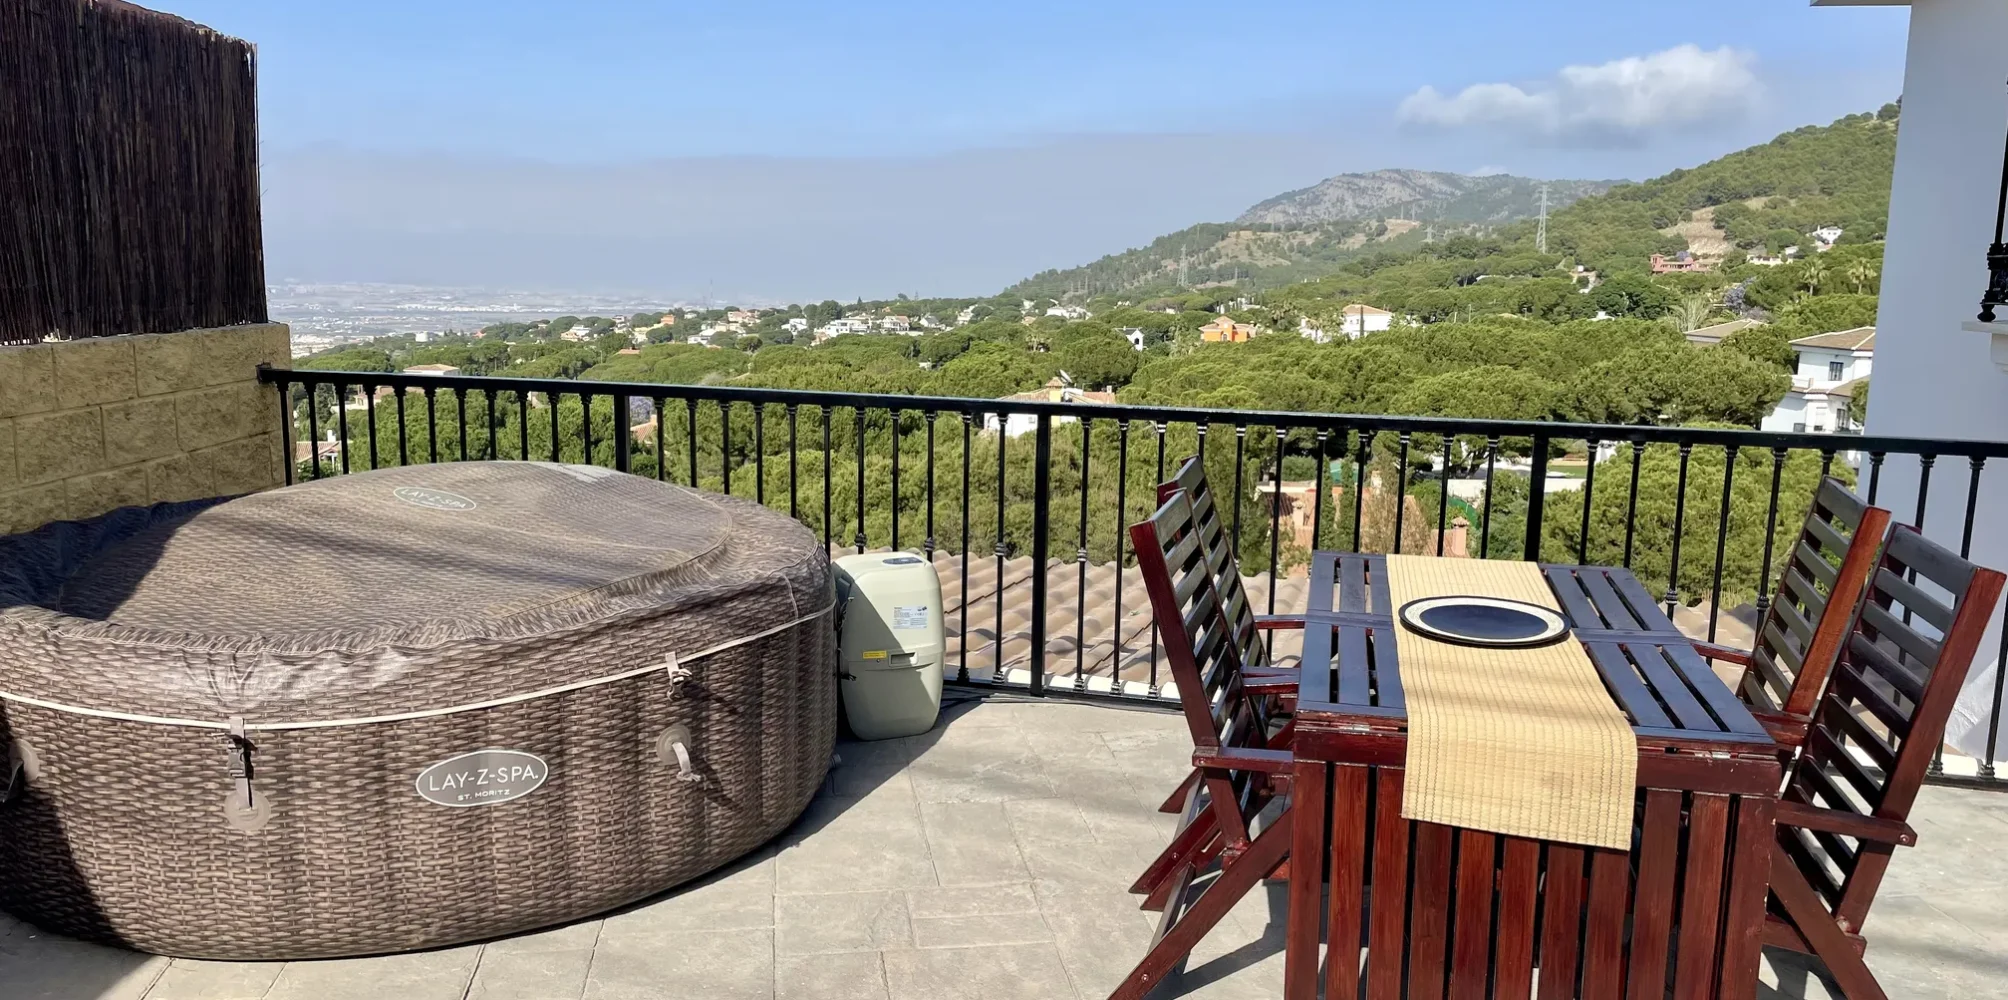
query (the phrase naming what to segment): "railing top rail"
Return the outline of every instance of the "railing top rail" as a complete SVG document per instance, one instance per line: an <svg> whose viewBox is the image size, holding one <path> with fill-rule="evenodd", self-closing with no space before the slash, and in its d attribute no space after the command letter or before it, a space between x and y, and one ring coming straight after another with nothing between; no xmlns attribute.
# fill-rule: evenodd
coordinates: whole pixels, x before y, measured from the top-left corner
<svg viewBox="0 0 2008 1000"><path fill-rule="evenodd" d="M1590 441L1600 443L1657 443L1905 454L1977 458L2008 458L2008 442L1820 433L1775 432L1713 427L1594 424L1395 415L1246 410L1109 403L1097 404L1026 400L988 399L729 386L484 376L311 370L261 367L260 381L277 385L306 384L401 389L420 388L689 399L816 408L829 407L951 412L969 415L1056 415L1094 419L1339 431L1402 432Z"/></svg>

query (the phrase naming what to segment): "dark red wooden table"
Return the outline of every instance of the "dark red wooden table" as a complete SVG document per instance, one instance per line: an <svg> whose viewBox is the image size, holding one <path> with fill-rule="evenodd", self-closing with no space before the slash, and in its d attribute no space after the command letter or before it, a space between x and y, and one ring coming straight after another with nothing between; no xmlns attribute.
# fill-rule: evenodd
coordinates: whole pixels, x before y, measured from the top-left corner
<svg viewBox="0 0 2008 1000"><path fill-rule="evenodd" d="M1478 1000L1651 998L1747 1000L1755 995L1781 767L1778 747L1627 570L1584 566L1543 566L1549 585L1639 742L1638 800L1632 849L1626 853L1405 820L1400 816L1407 721L1383 556L1319 552L1314 554L1296 718L1292 807L1298 817L1291 854L1285 995L1292 1000L1314 998L1322 975L1326 998ZM1330 945L1320 968L1320 930Z"/></svg>

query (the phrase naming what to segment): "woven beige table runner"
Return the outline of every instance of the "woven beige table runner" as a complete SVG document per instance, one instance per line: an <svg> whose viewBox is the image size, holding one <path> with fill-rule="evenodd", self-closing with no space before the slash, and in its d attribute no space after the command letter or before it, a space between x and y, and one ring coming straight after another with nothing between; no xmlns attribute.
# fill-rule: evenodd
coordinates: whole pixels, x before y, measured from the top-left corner
<svg viewBox="0 0 2008 1000"><path fill-rule="evenodd" d="M1626 718L1609 697L1590 658L1573 639L1534 649L1488 649L1437 642L1397 625L1395 633L1409 722L1403 813L1405 818L1503 834L1625 850L1630 847L1637 764L1636 739ZM1538 566L1531 563L1389 555L1386 563L1394 610L1415 599L1469 594L1516 600L1560 610Z"/></svg>

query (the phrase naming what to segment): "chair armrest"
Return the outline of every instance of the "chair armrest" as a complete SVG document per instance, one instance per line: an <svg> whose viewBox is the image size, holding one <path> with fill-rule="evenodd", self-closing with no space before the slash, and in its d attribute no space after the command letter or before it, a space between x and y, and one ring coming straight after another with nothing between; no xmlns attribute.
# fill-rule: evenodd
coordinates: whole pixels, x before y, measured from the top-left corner
<svg viewBox="0 0 2008 1000"><path fill-rule="evenodd" d="M1780 801L1775 818L1778 824L1902 846L1915 846L1916 832L1904 822L1884 818L1863 815L1844 810L1829 809L1792 801Z"/></svg>
<svg viewBox="0 0 2008 1000"><path fill-rule="evenodd" d="M1301 629L1305 627L1305 618L1300 615L1257 615L1254 620L1254 627L1259 630L1278 630Z"/></svg>
<svg viewBox="0 0 2008 1000"><path fill-rule="evenodd" d="M1274 773L1288 773L1294 770L1295 760L1292 751L1248 748L1197 747L1192 756L1193 767L1205 769L1244 770Z"/></svg>
<svg viewBox="0 0 2008 1000"><path fill-rule="evenodd" d="M1706 659L1724 661L1746 666L1750 665L1751 655L1749 651L1698 640L1694 640L1692 644L1697 653Z"/></svg>
<svg viewBox="0 0 2008 1000"><path fill-rule="evenodd" d="M1750 715L1763 726L1773 741L1785 747L1800 748L1803 744L1812 721L1808 718L1787 714L1765 712L1752 710Z"/></svg>

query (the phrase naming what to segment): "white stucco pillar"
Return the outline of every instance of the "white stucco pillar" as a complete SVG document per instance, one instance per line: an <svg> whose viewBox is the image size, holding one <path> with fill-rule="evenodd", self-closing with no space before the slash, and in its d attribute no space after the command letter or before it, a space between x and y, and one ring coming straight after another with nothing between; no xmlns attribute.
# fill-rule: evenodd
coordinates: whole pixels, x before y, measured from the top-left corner
<svg viewBox="0 0 2008 1000"><path fill-rule="evenodd" d="M2008 374L1990 360L1990 337L1961 328L1974 319L1987 276L1984 255L1992 236L2008 118L2008 3L2002 0L1917 0L1913 3L1867 428L1869 435L2008 440ZM2008 570L2008 460L1996 459L1983 472L1969 558L1983 565ZM2000 647L1998 622L1983 644L1947 737L1952 744L1977 757L1984 748ZM1929 501L1922 513L1926 534L1956 550L1961 545L1970 468L1966 458L1940 459L1931 471ZM1891 455L1882 473L1877 503L1893 510L1897 522L1918 520L1919 462ZM1995 757L2008 757L2008 731L2002 732ZM1843 10L1818 16L1850 16Z"/></svg>

